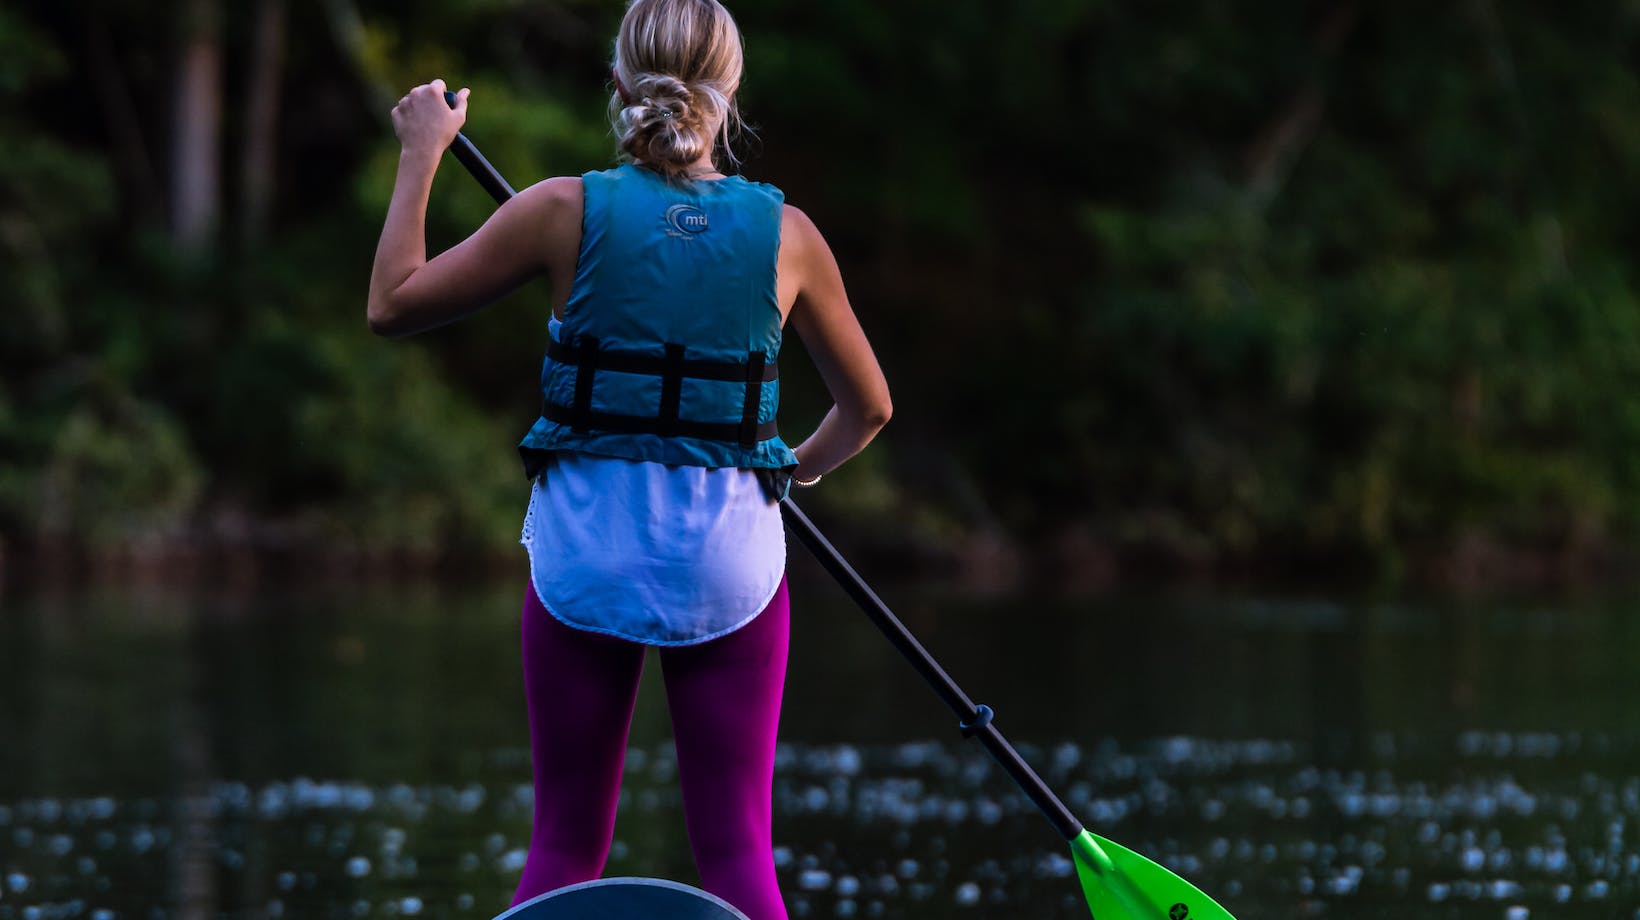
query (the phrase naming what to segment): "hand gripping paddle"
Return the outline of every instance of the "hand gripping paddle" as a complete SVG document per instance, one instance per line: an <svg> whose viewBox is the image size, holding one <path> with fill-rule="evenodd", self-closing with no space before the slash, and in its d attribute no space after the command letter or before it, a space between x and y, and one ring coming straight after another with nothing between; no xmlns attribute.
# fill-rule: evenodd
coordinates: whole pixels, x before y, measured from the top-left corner
<svg viewBox="0 0 1640 920"><path fill-rule="evenodd" d="M1077 873L1094 920L1234 920L1233 916L1200 890L1166 868L1122 846L1087 831L995 727L991 707L974 704L788 496L779 503L785 523L958 717L963 736L976 738L1069 843ZM500 205L513 196L513 190L464 135L458 134L450 150ZM446 101L454 108L455 94L446 91Z"/></svg>

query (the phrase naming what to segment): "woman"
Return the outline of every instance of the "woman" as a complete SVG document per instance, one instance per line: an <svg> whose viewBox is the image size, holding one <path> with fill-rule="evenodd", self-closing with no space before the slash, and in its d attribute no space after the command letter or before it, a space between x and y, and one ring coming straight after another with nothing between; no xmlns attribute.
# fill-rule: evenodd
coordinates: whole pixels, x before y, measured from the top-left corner
<svg viewBox="0 0 1640 920"><path fill-rule="evenodd" d="M715 0L633 0L614 46L612 109L624 166L583 176L548 179L516 195L470 238L430 261L425 258L423 223L430 185L441 156L465 120L467 89L451 110L438 80L410 91L392 114L404 150L371 278L368 322L381 335L406 335L454 321L544 273L554 288L541 417L519 446L534 487L523 535L532 562L521 627L536 793L531 847L514 902L599 876L610 845L627 733L646 647L658 646L673 721L688 832L703 886L756 920L787 917L776 882L771 845L772 767L789 637L784 542L776 501L791 480L808 486L862 449L890 417L887 384L848 302L835 261L819 232L776 188L720 173L714 152L726 159L742 65L741 37L731 15ZM836 403L813 434L793 451L774 430L778 386L774 366L787 320L801 336Z"/></svg>

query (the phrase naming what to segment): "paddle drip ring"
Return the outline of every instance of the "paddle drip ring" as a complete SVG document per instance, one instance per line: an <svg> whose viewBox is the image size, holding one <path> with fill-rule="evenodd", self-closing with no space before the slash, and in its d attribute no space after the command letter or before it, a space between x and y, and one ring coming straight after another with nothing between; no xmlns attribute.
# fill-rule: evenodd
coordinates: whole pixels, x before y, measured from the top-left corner
<svg viewBox="0 0 1640 920"><path fill-rule="evenodd" d="M981 704L976 707L975 713L967 719L960 722L959 727L964 738L971 738L979 731L991 723L994 718L995 713L989 706Z"/></svg>

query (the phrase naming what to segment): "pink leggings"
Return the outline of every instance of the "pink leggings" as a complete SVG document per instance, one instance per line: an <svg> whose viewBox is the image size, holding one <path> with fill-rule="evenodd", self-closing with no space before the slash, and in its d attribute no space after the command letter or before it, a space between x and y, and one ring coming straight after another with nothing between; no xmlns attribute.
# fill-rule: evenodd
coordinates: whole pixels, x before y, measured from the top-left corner
<svg viewBox="0 0 1640 920"><path fill-rule="evenodd" d="M660 648L659 653L673 726L687 831L703 887L755 920L787 920L772 859L772 778L776 739L788 650L790 609L784 577L769 604L754 620L728 635L698 645ZM522 614L523 659L534 768L534 817L530 848L513 904L554 889L600 877L612 839L626 744L646 646L569 627L552 617L529 586Z"/></svg>

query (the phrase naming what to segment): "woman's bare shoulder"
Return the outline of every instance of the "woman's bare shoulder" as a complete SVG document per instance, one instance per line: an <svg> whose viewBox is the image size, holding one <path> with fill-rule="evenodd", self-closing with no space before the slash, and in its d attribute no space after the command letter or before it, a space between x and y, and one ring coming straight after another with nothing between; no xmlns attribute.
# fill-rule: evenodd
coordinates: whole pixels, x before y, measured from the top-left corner
<svg viewBox="0 0 1640 920"><path fill-rule="evenodd" d="M813 222L806 213L796 206L786 202L783 207L782 229L784 234L788 232L793 232L806 237L810 235L818 235L818 231Z"/></svg>
<svg viewBox="0 0 1640 920"><path fill-rule="evenodd" d="M824 238L810 217L798 207L790 204L784 204L781 231L782 256L805 259L813 255L817 249L825 248Z"/></svg>
<svg viewBox="0 0 1640 920"><path fill-rule="evenodd" d="M527 206L533 211L553 212L567 209L579 212L583 205L584 197L583 182L580 176L563 176L544 179L518 192L515 197L519 204Z"/></svg>
<svg viewBox="0 0 1640 920"><path fill-rule="evenodd" d="M579 176L547 178L522 190L506 206L518 208L524 217L523 226L528 228L527 233L539 244L544 241L556 261L561 261L561 254L566 251L573 252L579 248L584 201L583 183Z"/></svg>

